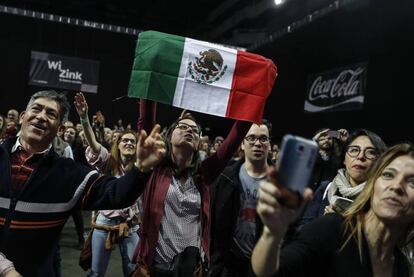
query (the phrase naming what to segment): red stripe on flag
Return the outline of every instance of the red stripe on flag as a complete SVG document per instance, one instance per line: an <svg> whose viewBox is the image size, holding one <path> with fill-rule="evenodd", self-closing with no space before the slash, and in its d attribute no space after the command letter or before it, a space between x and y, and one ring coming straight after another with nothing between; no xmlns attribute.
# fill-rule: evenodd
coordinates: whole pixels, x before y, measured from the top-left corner
<svg viewBox="0 0 414 277"><path fill-rule="evenodd" d="M238 50L236 63L229 100L226 113L226 117L258 123L261 123L266 99L271 92L277 73L276 65L270 60L258 55Z"/></svg>

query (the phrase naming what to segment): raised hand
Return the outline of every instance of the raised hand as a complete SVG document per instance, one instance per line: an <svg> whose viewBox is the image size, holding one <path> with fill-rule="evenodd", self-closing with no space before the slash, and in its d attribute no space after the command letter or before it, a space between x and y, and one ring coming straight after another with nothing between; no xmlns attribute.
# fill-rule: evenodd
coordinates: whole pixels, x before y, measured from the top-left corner
<svg viewBox="0 0 414 277"><path fill-rule="evenodd" d="M84 119L88 117L88 105L84 96L82 92L78 92L80 93L76 93L75 98L74 104L76 108L78 114L80 118Z"/></svg>
<svg viewBox="0 0 414 277"><path fill-rule="evenodd" d="M324 214L335 213L334 207L333 205L329 205L327 206L326 206L324 210Z"/></svg>
<svg viewBox="0 0 414 277"><path fill-rule="evenodd" d="M280 185L279 184L276 177L276 169L272 166L268 172L268 176L269 182L262 181L259 187L259 199L257 207L257 211L265 226L269 229L271 233L279 237L283 237L289 225L290 224L295 221L306 204L312 197L312 192L309 188L305 190L303 199L296 193Z"/></svg>
<svg viewBox="0 0 414 277"><path fill-rule="evenodd" d="M183 109L178 119L179 120L183 119L189 116L191 116L191 114L185 109Z"/></svg>
<svg viewBox="0 0 414 277"><path fill-rule="evenodd" d="M137 160L136 164L139 169L144 172L148 171L155 166L159 164L160 161L165 157L166 151L165 144L160 134L161 129L160 125L156 124L148 136L144 129L140 132L137 145Z"/></svg>
<svg viewBox="0 0 414 277"><path fill-rule="evenodd" d="M347 130L345 129L339 129L338 131L340 134L340 140L343 142L345 142L349 136L349 134Z"/></svg>

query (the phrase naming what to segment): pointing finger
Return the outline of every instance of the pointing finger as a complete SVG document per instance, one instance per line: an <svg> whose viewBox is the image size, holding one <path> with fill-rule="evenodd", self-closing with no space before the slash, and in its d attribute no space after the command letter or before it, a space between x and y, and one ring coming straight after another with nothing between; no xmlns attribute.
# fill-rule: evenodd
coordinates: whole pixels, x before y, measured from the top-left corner
<svg viewBox="0 0 414 277"><path fill-rule="evenodd" d="M156 124L153 128L149 136L154 138L158 137L155 135L159 134L159 133L161 129L160 125L158 124Z"/></svg>
<svg viewBox="0 0 414 277"><path fill-rule="evenodd" d="M143 147L146 139L147 138L147 134L145 130L141 130L139 134L138 139L137 147Z"/></svg>

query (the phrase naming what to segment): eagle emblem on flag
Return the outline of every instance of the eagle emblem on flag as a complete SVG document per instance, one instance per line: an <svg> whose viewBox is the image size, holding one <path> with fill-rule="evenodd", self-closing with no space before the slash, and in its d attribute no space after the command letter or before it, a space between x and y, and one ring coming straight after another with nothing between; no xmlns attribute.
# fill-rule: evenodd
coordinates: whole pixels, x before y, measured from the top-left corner
<svg viewBox="0 0 414 277"><path fill-rule="evenodd" d="M199 52L199 57L195 57L195 61L188 63L188 72L193 80L200 84L210 84L217 81L225 74L228 65L224 65L224 61L221 55L217 50L213 49L208 50Z"/></svg>

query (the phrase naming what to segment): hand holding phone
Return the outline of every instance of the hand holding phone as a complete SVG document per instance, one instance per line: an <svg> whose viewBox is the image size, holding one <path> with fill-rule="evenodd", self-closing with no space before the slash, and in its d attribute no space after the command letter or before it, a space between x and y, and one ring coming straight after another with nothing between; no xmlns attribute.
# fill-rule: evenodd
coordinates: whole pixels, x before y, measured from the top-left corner
<svg viewBox="0 0 414 277"><path fill-rule="evenodd" d="M277 165L278 173L278 180L281 185L288 188L293 191L297 192L303 196L304 190L308 186L317 154L318 150L318 146L315 141L292 135L285 135L282 141L280 155Z"/></svg>
<svg viewBox="0 0 414 277"><path fill-rule="evenodd" d="M353 201L347 198L341 197L337 197L332 207L336 212L341 213L345 212L353 202Z"/></svg>
<svg viewBox="0 0 414 277"><path fill-rule="evenodd" d="M331 131L327 131L329 132L327 133L330 138L332 138L339 139L341 135L339 132L340 131L333 130L329 130Z"/></svg>

